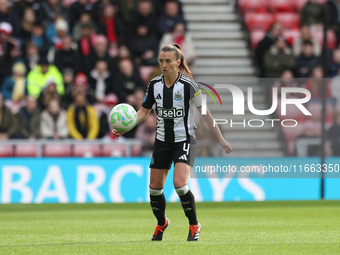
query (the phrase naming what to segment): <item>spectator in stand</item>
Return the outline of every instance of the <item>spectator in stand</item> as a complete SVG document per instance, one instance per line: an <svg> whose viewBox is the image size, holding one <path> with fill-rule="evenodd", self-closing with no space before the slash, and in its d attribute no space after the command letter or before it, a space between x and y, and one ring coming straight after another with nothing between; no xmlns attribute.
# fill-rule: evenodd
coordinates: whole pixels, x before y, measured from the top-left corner
<svg viewBox="0 0 340 255"><path fill-rule="evenodd" d="M18 17L23 17L26 8L30 8L34 11L36 18L36 20L43 20L43 11L39 0L26 0L24 1L12 1L12 9L13 13L16 13Z"/></svg>
<svg viewBox="0 0 340 255"><path fill-rule="evenodd" d="M330 62L329 71L329 77L334 77L338 75L338 71L340 67L340 49L335 49L333 52L333 58L331 64Z"/></svg>
<svg viewBox="0 0 340 255"><path fill-rule="evenodd" d="M14 116L13 115L11 111L4 103L2 94L0 92L0 140L8 140L6 139L12 138L16 131L15 122Z"/></svg>
<svg viewBox="0 0 340 255"><path fill-rule="evenodd" d="M89 78L90 89L92 92L94 96L96 103L105 103L105 96L110 93L113 93L113 80L108 69L108 63L102 60L100 60L96 62L95 67L90 73Z"/></svg>
<svg viewBox="0 0 340 255"><path fill-rule="evenodd" d="M36 45L37 45L40 55L44 55L46 56L48 52L50 46L49 43L47 36L45 34L45 28L41 22L40 21L36 21L33 26L32 33L30 40L32 42Z"/></svg>
<svg viewBox="0 0 340 255"><path fill-rule="evenodd" d="M79 0L75 2L69 7L69 24L71 29L73 29L74 26L79 19L82 13L87 13L91 14L92 12L93 6L90 0Z"/></svg>
<svg viewBox="0 0 340 255"><path fill-rule="evenodd" d="M42 13L43 17L42 20L45 26L47 27L55 22L55 20L58 16L62 16L64 19L68 19L67 9L65 8L59 0L48 0L46 1L42 1L41 3Z"/></svg>
<svg viewBox="0 0 340 255"><path fill-rule="evenodd" d="M90 54L85 60L86 65L85 66L85 71L86 73L90 73L94 68L97 61L102 60L107 62L109 70L112 76L114 76L116 71L116 66L115 59L109 56L108 51L108 43L107 38L103 35L97 35L94 40L94 49Z"/></svg>
<svg viewBox="0 0 340 255"><path fill-rule="evenodd" d="M69 130L70 136L75 139L79 140L83 139L87 139L89 140L97 138L99 131L99 121L96 115L95 110L92 105L88 104L86 100L86 94L83 90L78 90L74 95L74 99L73 104L70 105L67 110L67 122Z"/></svg>
<svg viewBox="0 0 340 255"><path fill-rule="evenodd" d="M65 101L68 96L71 96L72 89L73 85L74 77L74 73L72 69L68 68L64 68L62 73L63 77L63 81L65 90L64 96L62 102L62 106L64 107L64 102L66 103ZM65 107L66 109L67 107L67 106Z"/></svg>
<svg viewBox="0 0 340 255"><path fill-rule="evenodd" d="M38 98L42 90L46 84L49 79L53 78L57 86L57 90L60 95L64 95L64 87L63 80L62 76L57 67L56 67L52 64L49 63L46 57L41 57L39 61L39 65L29 72L27 78L27 89L29 94L34 96Z"/></svg>
<svg viewBox="0 0 340 255"><path fill-rule="evenodd" d="M276 78L280 76L284 70L289 69L294 69L295 67L295 59L290 48L288 46L284 38L280 37L270 49L270 50L266 52L263 59L264 65L263 64L265 76L267 78Z"/></svg>
<svg viewBox="0 0 340 255"><path fill-rule="evenodd" d="M128 59L134 60L134 57L131 52L129 48L124 44L122 44L118 49L118 57L117 55L118 59L119 59L130 58Z"/></svg>
<svg viewBox="0 0 340 255"><path fill-rule="evenodd" d="M16 47L19 45L9 44L7 50L6 54L3 57L4 65L1 66L2 72L7 76L9 76L12 72L12 68L15 63L19 61L24 62L24 59L21 58L21 51L19 47Z"/></svg>
<svg viewBox="0 0 340 255"><path fill-rule="evenodd" d="M18 36L19 32L20 22L22 16L19 17L16 12L12 11L10 7L10 2L7 0L0 0L0 22L7 22L11 24L13 28L13 34L14 36Z"/></svg>
<svg viewBox="0 0 340 255"><path fill-rule="evenodd" d="M86 66L85 61L86 63L86 58L89 56L93 49L95 38L96 37L94 32L90 23L83 23L81 29L81 36L78 42L77 41L78 47L78 49L82 65L81 66L81 70L84 71L86 70Z"/></svg>
<svg viewBox="0 0 340 255"><path fill-rule="evenodd" d="M340 156L340 112L337 112L335 116L335 120L334 123L329 129L327 133L328 140L330 141L332 150L332 156Z"/></svg>
<svg viewBox="0 0 340 255"><path fill-rule="evenodd" d="M332 97L336 100L337 105L340 106L340 67L339 67L337 76L333 77L330 82L330 88Z"/></svg>
<svg viewBox="0 0 340 255"><path fill-rule="evenodd" d="M302 47L302 51L299 57L297 58L296 63L296 73L298 78L307 78L311 75L313 68L322 64L321 58L314 55L313 52L313 45L312 41L308 40L306 40L305 42L304 40Z"/></svg>
<svg viewBox="0 0 340 255"><path fill-rule="evenodd" d="M305 88L311 92L311 98L314 99L321 99L322 97L322 87L324 82L323 79L324 76L322 67L321 66L317 66L313 69L310 79L309 78L304 86L304 88ZM326 83L326 98L329 99L331 98L331 93L329 85L329 83L325 81Z"/></svg>
<svg viewBox="0 0 340 255"><path fill-rule="evenodd" d="M158 64L157 53L158 55L158 45L157 40L158 42L157 36L151 31L149 31L148 25L140 23L135 29L135 33L131 36L130 41L130 48L133 53L136 57L138 62L143 66L154 66Z"/></svg>
<svg viewBox="0 0 340 255"><path fill-rule="evenodd" d="M47 80L47 81L43 89L38 98L38 105L41 110L44 110L48 105L49 101L51 101L52 99L59 100L57 101L61 102L61 96L58 92L56 83L52 77L51 79Z"/></svg>
<svg viewBox="0 0 340 255"><path fill-rule="evenodd" d="M9 47L13 46L18 47L19 47L20 44L18 40L17 40L12 36L13 28L11 24L7 22L0 22L0 57L6 55L7 52L7 55L9 51Z"/></svg>
<svg viewBox="0 0 340 255"><path fill-rule="evenodd" d="M144 144L142 147L142 156L149 156L152 154L153 148L153 143L154 145L156 135L157 119L156 115L152 112L151 112L144 122L140 124L137 128L135 136L135 138L140 140L144 142Z"/></svg>
<svg viewBox="0 0 340 255"><path fill-rule="evenodd" d="M186 59L189 66L193 66L194 61L195 57L194 49L193 40L190 34L191 33L186 32L185 29L185 24L183 23L176 23L171 32L172 33L166 33L162 38L160 44L160 49L164 46L173 44L174 43L178 44L181 46L182 52Z"/></svg>
<svg viewBox="0 0 340 255"><path fill-rule="evenodd" d="M62 42L63 38L67 36L68 32L68 26L67 22L62 16L58 16L55 21L55 22L49 25L47 29L46 34L52 47L50 47L49 55L52 52L53 57L55 53L55 50L60 50L62 47Z"/></svg>
<svg viewBox="0 0 340 255"><path fill-rule="evenodd" d="M325 7L326 9L327 7L328 15L327 13L329 24L329 28L333 30L337 36L338 42L340 42L340 1L338 0L329 0L324 3Z"/></svg>
<svg viewBox="0 0 340 255"><path fill-rule="evenodd" d="M292 71L290 70L286 70L281 74L280 79L276 80L273 85L273 88L277 88L278 90L278 97L281 97L281 88L285 87L296 88L300 86L294 78L294 75ZM300 97L299 93L290 93L285 97L290 98L300 98Z"/></svg>
<svg viewBox="0 0 340 255"><path fill-rule="evenodd" d="M130 31L136 31L135 28L141 24L145 24L148 28L149 31L156 31L157 27L157 18L154 12L153 13L153 8L152 4L150 0L140 0L138 3L137 11L136 12L133 16L131 20L130 29Z"/></svg>
<svg viewBox="0 0 340 255"><path fill-rule="evenodd" d="M23 100L27 91L26 86L26 67L22 62L18 62L13 65L12 70L12 76L6 78L3 83L2 86L2 91L3 99L6 100L12 100L15 102L19 102Z"/></svg>
<svg viewBox="0 0 340 255"><path fill-rule="evenodd" d="M144 83L140 75L138 70L134 69L133 62L129 59L120 59L118 64L119 68L119 71L114 80L114 89L117 93L120 102L127 102L127 98L128 96L133 94L134 90L138 87L144 88Z"/></svg>
<svg viewBox="0 0 340 255"><path fill-rule="evenodd" d="M28 42L26 46L26 52L24 58L29 71L34 69L37 65L39 61L40 57L39 53L38 48L34 43L30 42Z"/></svg>
<svg viewBox="0 0 340 255"><path fill-rule="evenodd" d="M255 54L255 60L260 72L260 77L265 77L263 60L265 54L271 47L279 37L282 33L282 27L280 23L274 23L270 29L266 34L264 38L260 41L256 49Z"/></svg>
<svg viewBox="0 0 340 255"><path fill-rule="evenodd" d="M165 5L168 0L158 0L153 2L154 4L155 9L157 10L157 14L159 15L165 12ZM178 4L179 12L182 16L183 14L183 10L181 1L177 0L176 0Z"/></svg>
<svg viewBox="0 0 340 255"><path fill-rule="evenodd" d="M78 73L75 77L72 85L67 94L63 97L63 101L62 106L66 109L73 102L75 94L80 93L80 92L85 94L86 96L86 101L91 105L95 103L95 100L93 95L90 89L86 75L83 73Z"/></svg>
<svg viewBox="0 0 340 255"><path fill-rule="evenodd" d="M69 36L65 36L62 40L62 48L56 52L54 62L56 67L62 72L64 68L68 68L72 70L74 72L72 73L77 73L80 69L80 58L79 54L76 50L72 49L72 38Z"/></svg>
<svg viewBox="0 0 340 255"><path fill-rule="evenodd" d="M94 22L98 22L100 19L100 14L101 14L103 9L104 9L106 5L110 5L114 6L116 10L119 10L119 7L120 3L118 3L123 1L115 0L96 0L93 4L92 12L91 15Z"/></svg>
<svg viewBox="0 0 340 255"><path fill-rule="evenodd" d="M301 34L299 37L294 40L293 49L294 55L297 57L301 54L303 42L307 40L312 42L313 48L313 55L318 56L320 56L321 52L321 48L318 42L313 38L309 27L307 26L302 26L300 30Z"/></svg>
<svg viewBox="0 0 340 255"><path fill-rule="evenodd" d="M309 26L317 24L322 24L323 22L323 8L321 4L316 0L309 0L303 8L300 14L300 22L302 26Z"/></svg>
<svg viewBox="0 0 340 255"><path fill-rule="evenodd" d="M32 34L33 28L34 23L36 22L36 18L35 13L33 9L28 7L24 9L23 17L20 24L19 38L21 39L23 45L25 46L30 40Z"/></svg>
<svg viewBox="0 0 340 255"><path fill-rule="evenodd" d="M100 125L100 129L99 131L98 138L108 138L115 139L111 131L113 130L112 126L110 125L110 121L109 116L110 118L110 112L114 106L116 106L119 102L118 97L114 94L108 94L105 99L105 101L106 107L101 111L99 119Z"/></svg>
<svg viewBox="0 0 340 255"><path fill-rule="evenodd" d="M40 130L42 138L58 140L67 138L69 133L67 123L67 118L65 110L60 107L60 103L57 99L53 99L48 102L47 109L44 110L41 114Z"/></svg>
<svg viewBox="0 0 340 255"><path fill-rule="evenodd" d="M169 33L176 23L184 23L186 28L186 20L185 20L183 15L181 13L180 14L178 1L174 0L170 0L165 2L165 13L161 14L158 20L158 28L159 36L162 37L165 33Z"/></svg>
<svg viewBox="0 0 340 255"><path fill-rule="evenodd" d="M37 106L37 99L33 96L27 96L26 99L26 106L22 107L19 111L15 116L16 122L16 137L22 139L37 139L41 137L40 128L40 124L41 116L39 108Z"/></svg>
<svg viewBox="0 0 340 255"><path fill-rule="evenodd" d="M94 33L96 32L96 28L95 24L92 19L90 14L88 13L82 13L80 17L76 24L74 25L72 34L75 41L79 41L82 36L82 29L83 25L89 26L92 33Z"/></svg>

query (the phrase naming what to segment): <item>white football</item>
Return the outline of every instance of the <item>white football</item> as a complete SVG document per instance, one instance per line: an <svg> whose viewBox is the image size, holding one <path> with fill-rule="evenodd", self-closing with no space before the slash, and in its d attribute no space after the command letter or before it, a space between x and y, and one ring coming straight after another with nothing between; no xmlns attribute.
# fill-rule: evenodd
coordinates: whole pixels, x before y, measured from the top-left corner
<svg viewBox="0 0 340 255"><path fill-rule="evenodd" d="M134 128L137 122L137 112L131 105L124 103L116 105L111 111L110 114L110 123L112 127L118 131L123 132L127 132Z"/></svg>

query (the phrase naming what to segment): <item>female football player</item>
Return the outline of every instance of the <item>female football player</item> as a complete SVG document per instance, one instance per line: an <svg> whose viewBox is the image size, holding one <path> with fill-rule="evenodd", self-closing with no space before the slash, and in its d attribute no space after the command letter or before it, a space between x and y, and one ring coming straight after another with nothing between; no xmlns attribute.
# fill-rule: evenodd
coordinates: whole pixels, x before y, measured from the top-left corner
<svg viewBox="0 0 340 255"><path fill-rule="evenodd" d="M172 45L164 46L161 50L159 58L159 64L162 74L154 78L149 84L142 107L137 113L138 117L137 125L144 121L150 113L152 107L156 102L157 122L157 129L152 158L150 165L151 172L149 189L150 193L150 204L158 223L152 237L152 241L161 241L163 236L164 230L168 227L170 223L169 219L165 216L166 201L163 192L163 188L171 166L174 161L174 166L173 181L175 189L179 197L185 214L189 221L189 228L188 241L197 241L199 237L201 226L197 219L196 214L195 199L187 184L191 168L193 164L195 156L194 116L193 107L197 107L200 112L201 104L201 91L199 87L196 83L178 44ZM207 115L202 115L213 133L218 140L220 145L226 153L230 153L233 149L223 137L218 126L214 126L211 114L207 111ZM124 133L114 130L113 133L117 138Z"/></svg>

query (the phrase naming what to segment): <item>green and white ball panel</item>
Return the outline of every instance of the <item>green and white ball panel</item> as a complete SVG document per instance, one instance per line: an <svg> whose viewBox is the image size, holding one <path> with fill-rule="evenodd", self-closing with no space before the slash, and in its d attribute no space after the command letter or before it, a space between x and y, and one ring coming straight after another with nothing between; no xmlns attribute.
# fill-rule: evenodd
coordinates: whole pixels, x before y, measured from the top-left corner
<svg viewBox="0 0 340 255"><path fill-rule="evenodd" d="M131 105L123 103L124 104L119 104L117 105L111 110L110 115L110 123L112 127L118 131L122 132L126 132L129 131L134 128L137 122L137 113L136 111Z"/></svg>

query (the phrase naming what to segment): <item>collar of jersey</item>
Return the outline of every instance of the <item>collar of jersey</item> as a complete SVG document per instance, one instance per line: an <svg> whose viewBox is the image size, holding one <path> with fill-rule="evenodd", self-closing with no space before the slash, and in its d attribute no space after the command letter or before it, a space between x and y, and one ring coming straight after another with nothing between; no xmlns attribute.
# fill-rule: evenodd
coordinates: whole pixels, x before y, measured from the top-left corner
<svg viewBox="0 0 340 255"><path fill-rule="evenodd" d="M179 74L177 78L173 84L169 87L166 86L165 83L164 79L164 75L162 75L162 81L163 85L167 88L170 88L175 84L176 84L182 75L182 73L178 72Z"/></svg>

